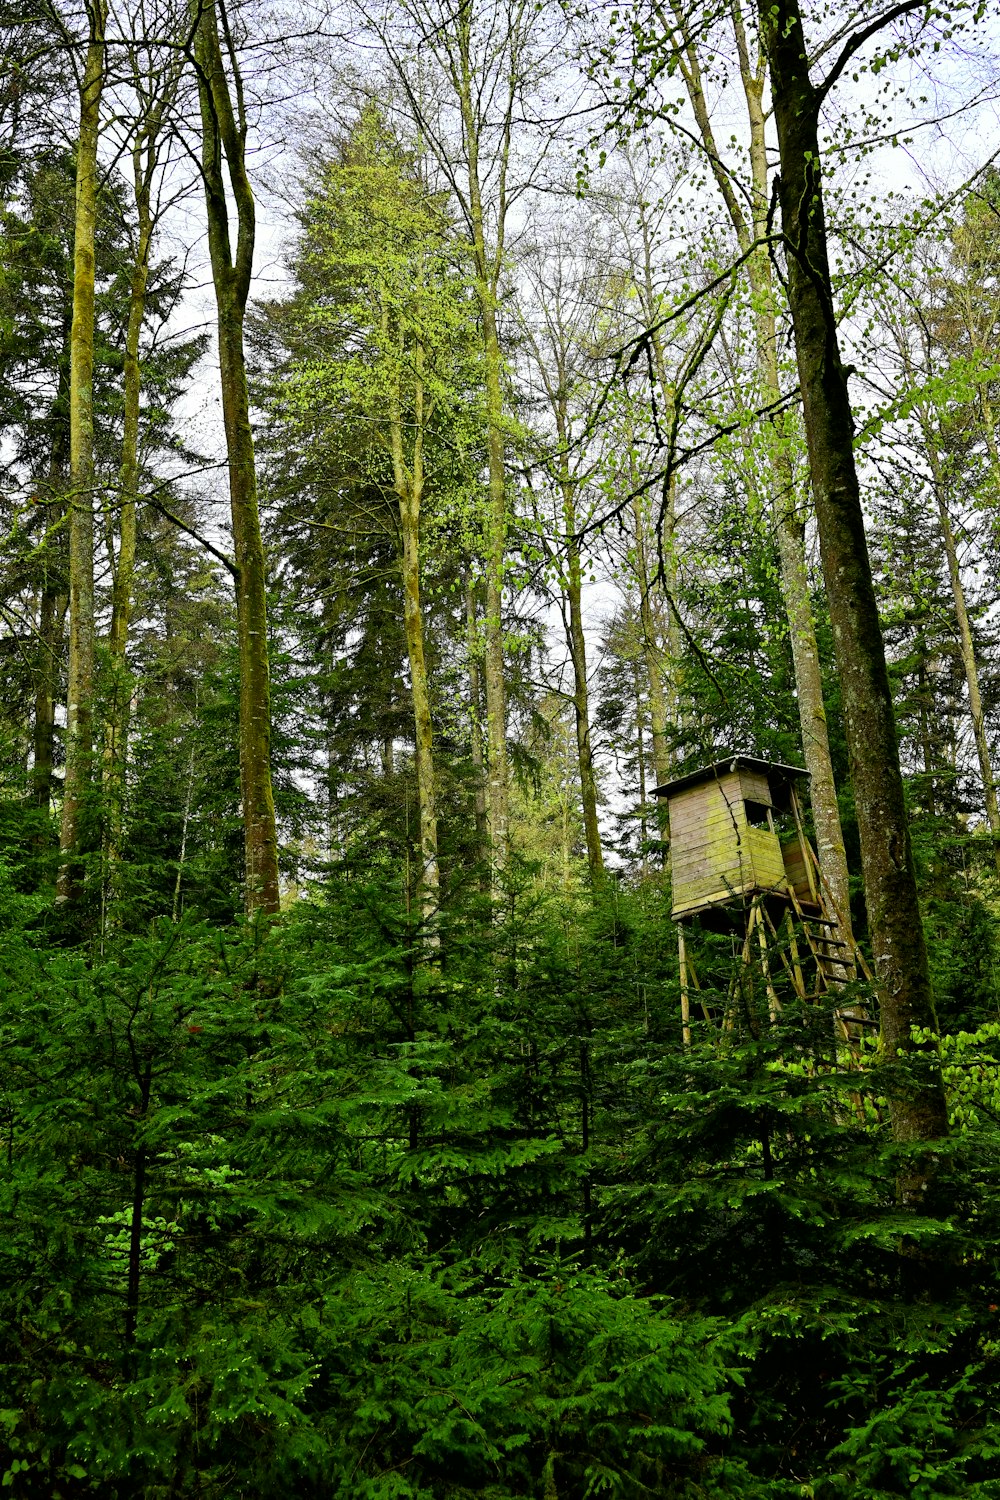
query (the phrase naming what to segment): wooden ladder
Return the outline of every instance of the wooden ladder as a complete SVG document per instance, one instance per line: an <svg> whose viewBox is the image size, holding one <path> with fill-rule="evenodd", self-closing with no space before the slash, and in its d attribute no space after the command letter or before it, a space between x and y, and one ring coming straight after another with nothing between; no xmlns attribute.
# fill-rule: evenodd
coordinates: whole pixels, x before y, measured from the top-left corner
<svg viewBox="0 0 1000 1500"><path fill-rule="evenodd" d="M821 912L816 914L804 911L793 889L789 887L791 903L814 960L816 971L816 989L806 998L817 1000L824 995L835 995L841 986L855 978L859 972L870 983L872 978L870 969L856 944L847 942L841 937L838 923ZM867 1030L878 1029L878 1022L869 1016L863 1005L855 1003L834 1008L835 1024L839 1035L854 1048Z"/></svg>

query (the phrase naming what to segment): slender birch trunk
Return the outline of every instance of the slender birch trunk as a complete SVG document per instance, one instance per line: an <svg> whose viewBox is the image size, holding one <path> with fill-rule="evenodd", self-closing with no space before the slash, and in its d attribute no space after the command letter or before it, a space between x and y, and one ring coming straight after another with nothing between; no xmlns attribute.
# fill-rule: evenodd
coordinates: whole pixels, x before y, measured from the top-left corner
<svg viewBox="0 0 1000 1500"><path fill-rule="evenodd" d="M80 120L76 168L73 311L70 348L69 647L67 695L66 755L60 842L62 857L57 884L58 899L65 902L78 896L81 880L79 861L83 814L92 773L95 648L94 554L94 450L93 389L95 300L95 238L98 190L97 158L105 61L106 0L87 0L88 42L80 98Z"/></svg>
<svg viewBox="0 0 1000 1500"><path fill-rule="evenodd" d="M255 465L244 350L244 319L251 278L255 233L255 207L245 162L246 134L242 81L230 39L223 0L207 0L199 15L194 45L202 123L202 171L206 196L209 246L218 312L218 335L222 404L228 458L234 550L240 674L240 771L246 871L245 905L248 916L279 911L277 837L270 764L271 720L265 560L259 521ZM237 214L237 246L233 258L223 161ZM235 110L223 61L219 28L221 18L237 101Z"/></svg>
<svg viewBox="0 0 1000 1500"><path fill-rule="evenodd" d="M928 1142L948 1133L948 1117L937 1047L913 1042L914 1028L936 1032L936 1020L911 847L890 685L869 557L853 446L854 424L846 371L840 353L827 249L822 184L819 115L823 97L809 79L807 50L797 0L758 0L759 22L769 64L781 170L779 191L791 313L822 559L841 686L861 845L864 880L876 970L880 983L882 1048L887 1059L907 1056L920 1062L890 1099L893 1133L900 1141ZM931 1168L924 1164L905 1173L899 1187L905 1202L918 1203Z"/></svg>

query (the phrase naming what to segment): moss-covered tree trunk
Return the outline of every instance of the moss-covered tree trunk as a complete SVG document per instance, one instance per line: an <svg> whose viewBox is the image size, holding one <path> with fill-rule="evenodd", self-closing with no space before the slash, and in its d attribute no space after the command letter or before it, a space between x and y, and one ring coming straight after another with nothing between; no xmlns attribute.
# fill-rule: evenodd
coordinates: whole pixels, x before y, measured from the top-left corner
<svg viewBox="0 0 1000 1500"><path fill-rule="evenodd" d="M222 405L227 450L234 549L240 677L239 757L246 871L245 904L247 915L277 912L279 904L277 841L270 763L271 720L265 560L258 513L256 478L244 349L244 317L250 285L255 233L255 206L245 164L246 130L241 77L226 30L227 49L237 103L235 109L222 54L216 5L208 2L201 11L194 40L202 123L202 171L206 196L209 245L216 299ZM223 161L237 214L236 252L233 256Z"/></svg>
<svg viewBox="0 0 1000 1500"><path fill-rule="evenodd" d="M810 778L810 791L819 860L843 942L852 942L848 870L829 743L819 655L805 553L804 497L799 497L793 457L795 434L788 416L776 416L765 431L772 494L762 498L773 515L782 599L787 617L804 758ZM749 128L751 183L749 215L726 170L715 140L696 47L690 39L680 0L671 0L682 42L678 55L703 147L742 253L747 255L756 330L756 354L761 402L766 406L776 405L780 397L775 300L771 260L765 241L770 203L770 185L763 99L767 75L765 55L752 59L740 4L732 6L732 21Z"/></svg>
<svg viewBox="0 0 1000 1500"><path fill-rule="evenodd" d="M862 851L862 865L881 1004L882 1046L889 1060L908 1054L913 1062L906 1085L894 1088L891 1104L893 1132L899 1141L929 1141L947 1133L947 1113L937 1047L913 1043L913 1028L937 1029L910 842L891 692L867 545L853 445L854 426L846 371L840 356L826 240L818 121L822 97L809 78L806 48L797 0L758 0L760 25L769 63L781 171L779 189L789 295L822 560L840 680ZM923 1173L917 1172L902 1185L909 1200L919 1193Z"/></svg>
<svg viewBox="0 0 1000 1500"><path fill-rule="evenodd" d="M101 99L104 85L106 0L89 0L86 7L89 35L80 93L80 121L76 165L73 310L70 347L69 646L67 690L65 774L60 835L61 861L58 882L58 899L67 901L78 893L81 875L79 861L83 815L92 773L95 648L94 545L94 443L93 392L95 297L95 238L98 192L98 151Z"/></svg>
<svg viewBox="0 0 1000 1500"><path fill-rule="evenodd" d="M803 752L810 779L810 794L820 866L831 899L841 941L852 943L849 875L830 749L820 661L805 552L805 500L799 494L792 452L795 438L790 419L782 415L769 424L769 464L775 486L770 505L774 519L782 596L788 623ZM753 236L760 243L766 235L770 193L762 98L765 79L765 66L751 68L746 39L737 9L737 36L751 140ZM749 263L757 326L757 359L761 398L765 405L777 404L780 395L777 350L777 331L772 266L768 250L762 242Z"/></svg>

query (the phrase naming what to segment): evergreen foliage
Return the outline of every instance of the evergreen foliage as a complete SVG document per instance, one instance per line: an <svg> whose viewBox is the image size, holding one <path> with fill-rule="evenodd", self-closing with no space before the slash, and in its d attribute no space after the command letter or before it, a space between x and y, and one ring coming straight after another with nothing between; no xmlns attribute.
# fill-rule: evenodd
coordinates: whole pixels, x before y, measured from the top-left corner
<svg viewBox="0 0 1000 1500"><path fill-rule="evenodd" d="M160 10L44 4L0 21L0 515L5 541L0 600L0 1488L15 1500L646 1500L1000 1500L1000 842L990 806L997 731L998 177L992 166L936 204L850 205L833 144L818 136L829 186L829 327L859 368L834 363L847 435L832 456L857 459L879 614L865 648L883 658L898 732L906 838L865 809L834 588L821 585L785 293L802 276L769 172L766 57L754 64L746 37L799 10L638 6L582 17L586 79L564 49L573 10L511 0L440 8L350 0L342 46L368 58L356 76L317 34L264 38L252 9ZM756 935L735 892L684 921L684 969L672 916L671 833L655 785L734 753L801 765L803 609L849 871L851 908L808 937L792 865L767 890ZM95 267L93 446L84 497L71 486L70 334L74 302L74 147L66 129L89 44L103 58ZM866 910L857 809L885 869L913 861L920 907L902 938L927 940L935 1024L879 1031L880 912ZM282 292L251 304L253 211L269 212L256 132L288 104L302 60L312 69L304 178L285 183L296 229ZM74 842L57 847L68 719L69 516L91 513L95 655ZM226 533L223 439L205 406L193 207L205 185L225 314L219 319L241 417L227 475L244 494ZM123 463L125 337L139 237L128 170L155 142L150 271L140 323L137 458ZM249 724L279 843L267 901L256 903L241 748ZM921 61L918 12L886 5L901 27L887 48L834 8L861 77ZM762 134L722 141L712 95L737 75ZM941 1082L948 1121L908 1134L897 1121ZM794 813L748 801L740 854ZM610 157L582 172L571 132L582 116ZM823 800L803 790L804 831L821 847ZM165 92L144 94L162 51L172 69ZM965 25L959 1L919 25ZM314 128L325 86L338 126ZM815 368L813 417L831 372Z"/></svg>
<svg viewBox="0 0 1000 1500"><path fill-rule="evenodd" d="M438 968L429 970L384 891L336 876L325 899L301 904L276 931L163 920L88 952L46 938L42 902L3 886L3 966L9 978L3 1059L4 1485L15 1495L521 1495L984 1496L997 1492L995 1306L996 1025L956 1037L945 1058L960 1133L944 1151L935 1209L918 1221L894 1203L897 1165L870 1077L808 1061L833 1054L828 1017L785 1010L780 1026L678 1048L662 894L610 890L602 902L537 896L530 880L510 890L507 920L472 942L456 910Z"/></svg>

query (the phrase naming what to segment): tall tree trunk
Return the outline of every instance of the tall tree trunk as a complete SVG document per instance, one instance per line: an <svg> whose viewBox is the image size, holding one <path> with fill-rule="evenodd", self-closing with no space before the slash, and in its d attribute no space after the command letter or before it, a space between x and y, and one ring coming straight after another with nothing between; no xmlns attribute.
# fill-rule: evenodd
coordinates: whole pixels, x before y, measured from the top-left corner
<svg viewBox="0 0 1000 1500"><path fill-rule="evenodd" d="M127 666L127 646L134 587L136 544L136 512L139 478L139 442L141 385L140 340L145 314L150 255L154 225L152 194L158 162L164 117L175 96L181 68L180 60L172 60L151 99L146 95L138 59L132 54L137 97L144 101L144 112L137 122L132 144L133 189L137 216L137 239L131 274L123 371L123 434L119 481L119 520L117 557L112 547L112 611L108 640L110 686L104 748L105 796L105 850L110 888L114 888L121 859L130 711L132 689Z"/></svg>
<svg viewBox="0 0 1000 1500"><path fill-rule="evenodd" d="M66 756L60 842L62 857L57 885L58 899L65 901L78 894L80 879L79 855L83 813L92 771L95 646L94 555L94 456L93 387L95 298L95 239L98 187L97 157L105 57L106 0L87 0L89 37L80 96L80 122L76 167L73 312L70 346L69 652L67 696Z"/></svg>
<svg viewBox="0 0 1000 1500"><path fill-rule="evenodd" d="M412 495L401 498L400 508L403 538L402 572L405 626L415 729L415 754L419 808L421 865L418 886L418 896L425 935L429 941L433 939L439 901L438 833L436 807L432 724L425 657L420 597L419 546L419 499Z"/></svg>
<svg viewBox="0 0 1000 1500"><path fill-rule="evenodd" d="M470 755L474 778L474 812L476 831L477 858L485 868L488 858L489 829L481 723L482 697L479 664L479 634L476 604L476 592L471 577L467 577L465 591L466 629L470 714ZM489 887L488 875L483 875L484 893Z"/></svg>
<svg viewBox="0 0 1000 1500"><path fill-rule="evenodd" d="M647 781L646 760L645 725L647 704L644 700L642 690L642 678L638 655L633 662L633 689L636 713L636 749L640 805L641 875L646 876L648 863Z"/></svg>
<svg viewBox="0 0 1000 1500"><path fill-rule="evenodd" d="M459 70L455 78L463 124L468 170L468 209L484 360L484 391L487 429L488 497L485 544L485 594L483 672L486 694L488 799L492 860L495 873L506 863L509 837L509 767L506 738L507 713L502 620L506 544L508 530L502 359L497 320L496 297L503 252L502 223L498 245L488 246L480 175L478 123L473 101L476 81L471 50L472 0L462 0L457 17Z"/></svg>
<svg viewBox="0 0 1000 1500"><path fill-rule="evenodd" d="M570 469L569 454L572 441L571 420L565 395L566 383L565 372L560 370L558 387L549 394L556 423L558 482L562 503L562 519L566 551L565 597L568 614L564 616L573 677L573 702L582 809L589 871L593 882L605 873L597 808L596 772L590 733L587 657L582 604L582 568L581 545L577 534L576 481Z"/></svg>
<svg viewBox="0 0 1000 1500"><path fill-rule="evenodd" d="M390 428L395 485L399 506L402 541L401 571L405 628L415 732L415 754L418 799L420 866L416 888L424 942L431 947L437 947L436 921L439 903L439 866L432 722L425 655L420 586L420 516L424 485L423 445L424 423L423 352L419 344L413 351L414 381L412 423L413 434L410 465L404 458L404 421L399 390L393 391Z"/></svg>
<svg viewBox="0 0 1000 1500"><path fill-rule="evenodd" d="M122 452L119 481L119 535L112 582L112 611L108 640L110 686L105 731L105 847L110 886L114 886L122 850L125 787L131 692L126 655L134 582L136 543L136 504L139 472L138 455L141 379L139 345L144 316L152 226L148 188L143 192L137 176L138 242L130 282L129 310L124 357L123 403L124 407Z"/></svg>
<svg viewBox="0 0 1000 1500"><path fill-rule="evenodd" d="M810 795L821 870L830 895L841 941L852 944L849 874L831 757L819 654L805 553L804 504L800 507L792 451L795 435L789 416L778 416L769 424L770 438L769 464L775 479L773 506L782 595L788 622L803 752L810 779ZM733 11L749 121L754 240L762 241L766 235L770 193L762 99L766 72L763 63L753 71L738 6ZM777 403L780 397L775 300L772 265L768 248L762 243L750 260L751 284L757 310L757 359L763 403Z"/></svg>
<svg viewBox="0 0 1000 1500"><path fill-rule="evenodd" d="M42 553L42 577L38 610L39 661L35 689L32 738L32 801L42 816L33 841L35 852L41 854L50 849L49 822L54 786L55 708L62 653L64 619L68 602L64 529L61 525L48 526ZM47 488L51 501L65 493L65 429L57 422L52 451ZM69 324L67 320L65 346L66 360L60 361L59 394L64 396L68 390Z"/></svg>
<svg viewBox="0 0 1000 1500"><path fill-rule="evenodd" d="M586 650L582 605L582 569L579 543L570 529L567 544L566 598L568 607L568 638L574 682L573 702L583 818L589 870L592 880L597 881L605 872L597 808L596 776L589 721L589 691ZM576 528L571 507L567 514L567 525Z"/></svg>
<svg viewBox="0 0 1000 1500"><path fill-rule="evenodd" d="M638 491L639 477L633 462L629 483L633 493L632 510L634 529L634 566L639 596L639 627L647 687L653 769L656 785L662 785L669 781L672 768L667 736L669 718L677 722L679 715L679 696L676 690L678 665L680 657L679 644L671 628L676 601L676 550L673 532L674 518L673 498L675 487L671 477L667 513L663 519L665 586L670 595L667 605L668 616L665 622L657 605L648 555L649 536L644 498ZM657 798L655 813L659 838L663 847L670 834L666 798Z"/></svg>
<svg viewBox="0 0 1000 1500"><path fill-rule="evenodd" d="M810 779L810 792L821 871L832 899L841 941L852 942L849 875L831 758L819 656L805 554L805 529L791 454L795 436L791 419L777 415L769 425L768 464L774 480L770 504L774 521L782 599L787 617L803 752ZM742 253L747 254L756 328L756 352L760 392L764 405L776 404L780 397L775 300L772 266L765 239L770 200L763 94L767 76L764 55L753 65L739 1L732 4L732 18L750 135L751 196L749 220L724 166L713 134L696 47L689 38L680 0L671 0L682 42L682 70L703 145Z"/></svg>
<svg viewBox="0 0 1000 1500"><path fill-rule="evenodd" d="M932 818L937 816L936 774L937 768L931 731L931 717L933 710L933 684L928 672L929 651L922 623L918 628L915 639L918 689L918 715L921 753L927 790L925 794L927 810Z"/></svg>
<svg viewBox="0 0 1000 1500"><path fill-rule="evenodd" d="M997 787L987 735L975 647L954 534L946 498L946 483L935 433L928 413L923 411L920 418L933 486L952 592L962 662L969 695L969 711L980 768L986 817L992 839L995 865L1000 876L1000 810Z"/></svg>
<svg viewBox="0 0 1000 1500"><path fill-rule="evenodd" d="M840 354L826 241L818 122L822 96L809 80L807 52L797 0L758 0L760 27L769 62L781 172L779 190L791 310L822 561L842 691L862 853L862 865L876 968L880 984L882 1044L887 1059L909 1054L913 1062L905 1085L894 1089L890 1111L894 1135L900 1141L929 1141L948 1133L947 1112L937 1047L912 1041L913 1028L937 1030L899 760L895 718L868 552L853 444L854 425L846 372ZM900 1185L907 1202L918 1199L927 1171L916 1168Z"/></svg>
<svg viewBox="0 0 1000 1500"><path fill-rule="evenodd" d="M482 309L485 334L489 470L489 507L487 523L485 585L485 640L484 669L487 721L488 797L493 862L498 869L506 862L509 836L509 770L506 737L506 690L503 653L503 588L507 534L506 485L502 429L503 400L500 382L500 355L494 310L490 307Z"/></svg>
<svg viewBox="0 0 1000 1500"><path fill-rule="evenodd" d="M640 622L648 681L652 756L658 785L669 781L673 765L668 742L668 726L678 727L682 721L680 690L680 669L682 642L677 600L678 562L676 519L676 473L670 472L661 506L655 560L649 554L650 538L644 497L639 494L639 475L630 459L637 577L639 585ZM643 202L640 217L643 253L642 284L645 317L662 411L661 424L671 428L675 414L674 391L660 327L660 309L654 274L654 239ZM669 819L666 798L657 798L656 810L658 829L664 852L669 838ZM663 605L653 582L661 580Z"/></svg>
<svg viewBox="0 0 1000 1500"><path fill-rule="evenodd" d="M42 816L34 841L35 851L41 853L50 847L49 820L53 790L55 723L55 702L66 595L60 596L58 590L64 587L63 581L53 577L50 568L46 567L42 585L38 614L39 664L35 692L32 740L33 761L31 783L32 801Z"/></svg>
<svg viewBox="0 0 1000 1500"><path fill-rule="evenodd" d="M246 131L241 78L220 0L209 0L201 10L194 42L202 122L202 171L205 186L210 254L217 305L221 392L228 461L234 551L240 675L239 753L246 871L245 903L247 915L277 912L279 905L277 838L270 765L271 721L265 561L259 521L255 466L244 351L244 316L250 285L255 233L255 208L245 163ZM223 158L237 214L237 255L232 255ZM219 10L222 20L238 104L234 110L220 45Z"/></svg>
<svg viewBox="0 0 1000 1500"><path fill-rule="evenodd" d="M681 719L679 674L682 646L677 610L678 558L676 528L676 473L670 473L661 510L654 565L650 568L646 505L638 492L637 475L633 476L636 559L640 585L640 615L650 692L650 715L654 765L659 785L670 779L671 763L667 734L670 723L677 727ZM674 419L674 392L659 324L658 299L654 283L653 238L644 205L641 220L645 314L650 331L650 346L663 409L661 421L669 427ZM657 813L662 838L668 836L667 800L658 798ZM662 580L666 612L653 588L654 574Z"/></svg>

